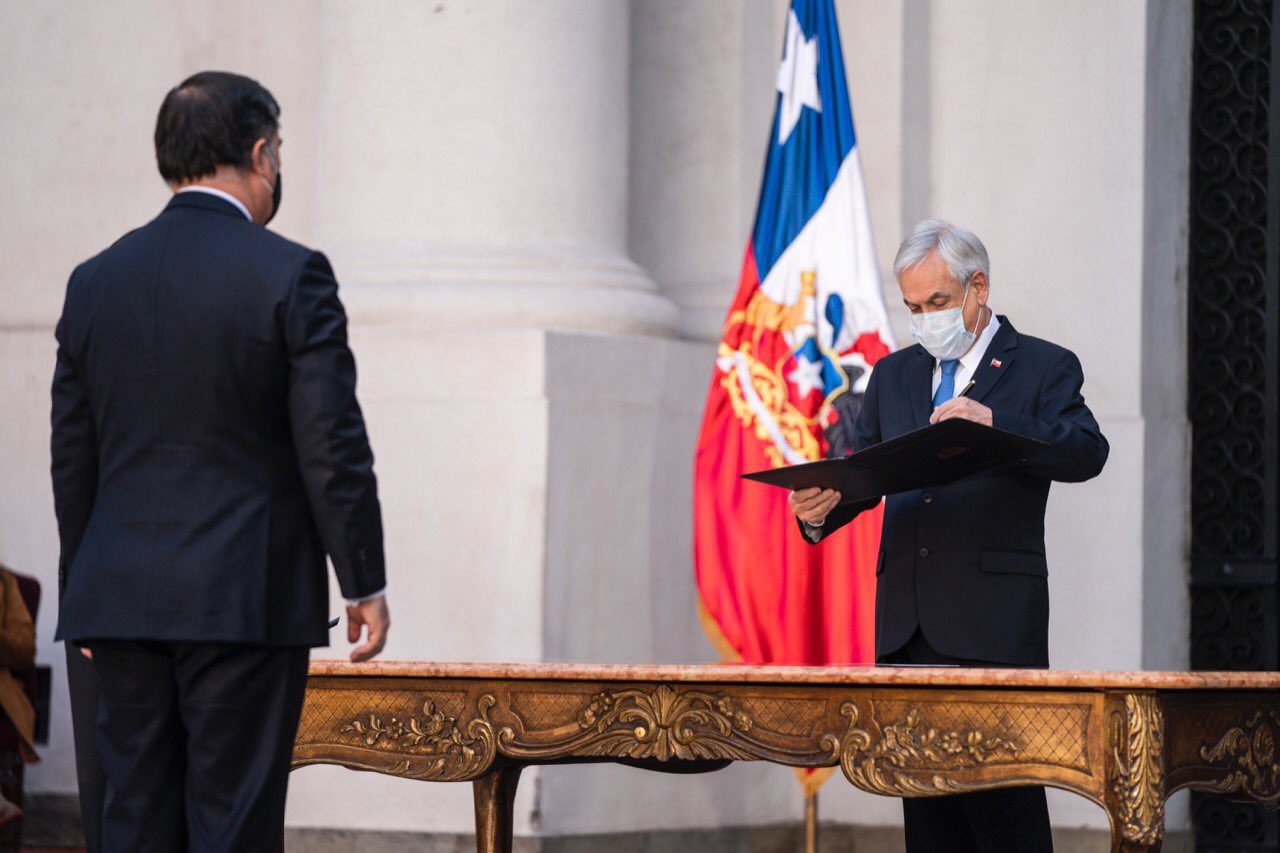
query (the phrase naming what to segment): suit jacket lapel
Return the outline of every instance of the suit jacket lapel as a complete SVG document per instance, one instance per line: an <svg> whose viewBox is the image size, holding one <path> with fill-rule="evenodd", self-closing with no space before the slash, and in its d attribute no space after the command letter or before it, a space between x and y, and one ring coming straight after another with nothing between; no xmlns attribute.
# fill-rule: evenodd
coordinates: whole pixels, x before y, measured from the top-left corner
<svg viewBox="0 0 1280 853"><path fill-rule="evenodd" d="M974 387L967 396L976 401L981 402L1010 370L1015 356L1014 350L1017 346L1018 336L1015 329L1005 316L999 316L1000 326L976 370L974 376Z"/></svg>
<svg viewBox="0 0 1280 853"><path fill-rule="evenodd" d="M905 379L909 394L913 423L916 428L927 426L933 410L932 401L932 376L934 360L923 347L915 344L916 353L907 363L905 367L906 374Z"/></svg>

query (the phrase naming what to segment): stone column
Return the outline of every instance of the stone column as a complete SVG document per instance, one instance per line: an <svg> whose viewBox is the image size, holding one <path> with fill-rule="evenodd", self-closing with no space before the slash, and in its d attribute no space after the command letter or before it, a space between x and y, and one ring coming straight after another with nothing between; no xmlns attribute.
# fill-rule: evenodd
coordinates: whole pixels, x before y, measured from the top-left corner
<svg viewBox="0 0 1280 853"><path fill-rule="evenodd" d="M774 97L774 66L784 9L783 5L742 3L731 0L651 0L632 7L630 239L632 250L659 283L664 293L680 306L681 334L692 339L718 341L725 314L736 289L746 242L752 225Z"/></svg>
<svg viewBox="0 0 1280 853"><path fill-rule="evenodd" d="M317 212L316 237L338 263L354 321L365 324L410 325L419 329L512 327L664 334L675 329L675 310L627 254L628 6L620 1L545 0L532 4L407 0L374 4L325 4L321 11L318 95L318 188L324 199Z"/></svg>
<svg viewBox="0 0 1280 853"><path fill-rule="evenodd" d="M687 441L666 455L662 437L677 422L682 437L695 435L700 389L667 391L668 365L693 364L701 379L710 354L691 360L672 349L677 312L627 252L629 5L621 0L540 0L536 3L417 0L358 5L338 3L319 6L313 242L330 254L343 289L383 501L393 627L387 657L417 659L541 660L545 658L642 659L654 628L634 602L658 562L691 583L687 545L652 548L647 506L678 507L689 486ZM466 833L472 825L464 786L430 786L373 776L358 781L336 768L307 768L291 781L290 822L297 825ZM560 802L546 802L543 770L530 770L515 802L516 832L525 836L555 823ZM660 536L688 522L664 514ZM587 780L565 773L562 782L576 793Z"/></svg>

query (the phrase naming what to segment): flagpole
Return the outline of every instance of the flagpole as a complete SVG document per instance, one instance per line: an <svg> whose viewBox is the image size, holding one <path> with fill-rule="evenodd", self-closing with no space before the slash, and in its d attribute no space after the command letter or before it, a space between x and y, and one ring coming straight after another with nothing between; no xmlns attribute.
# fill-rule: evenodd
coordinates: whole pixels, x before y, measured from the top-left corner
<svg viewBox="0 0 1280 853"><path fill-rule="evenodd" d="M806 794L805 805L805 853L818 853L818 814L817 791Z"/></svg>

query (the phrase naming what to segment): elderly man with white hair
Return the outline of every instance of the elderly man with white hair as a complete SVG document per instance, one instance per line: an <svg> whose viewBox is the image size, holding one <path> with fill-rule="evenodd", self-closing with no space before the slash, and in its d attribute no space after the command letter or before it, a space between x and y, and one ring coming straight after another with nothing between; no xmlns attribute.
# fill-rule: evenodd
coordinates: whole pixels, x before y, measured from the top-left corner
<svg viewBox="0 0 1280 853"><path fill-rule="evenodd" d="M853 451L945 419L962 418L1045 441L1046 448L1019 464L987 471L950 484L887 496L877 565L876 652L879 663L1048 667L1048 594L1044 526L1045 508L1051 481L1080 482L1100 474L1110 447L1081 395L1083 372L1077 356L1060 346L1018 332L1006 316L995 317L990 307L989 256L972 231L932 218L915 225L902 244L893 264L917 344L886 356L875 365L854 430ZM1052 846L1045 794L1040 786L903 800L907 848L912 853L927 851L1050 851ZM790 503L805 537L815 544L878 502L844 504L835 490L809 489L793 493Z"/></svg>

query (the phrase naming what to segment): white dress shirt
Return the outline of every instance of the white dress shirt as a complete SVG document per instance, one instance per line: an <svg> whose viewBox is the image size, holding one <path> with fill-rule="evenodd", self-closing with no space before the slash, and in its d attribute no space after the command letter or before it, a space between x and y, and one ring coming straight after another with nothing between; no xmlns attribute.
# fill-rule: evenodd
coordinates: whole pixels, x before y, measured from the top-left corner
<svg viewBox="0 0 1280 853"><path fill-rule="evenodd" d="M973 378L979 365L983 362L984 356L1001 324L992 310L987 325L966 353L960 357L955 377L953 392L958 395ZM941 362L935 359L932 375L930 399L935 395L941 382ZM803 521L803 527L807 537L816 542L823 523L813 524Z"/></svg>
<svg viewBox="0 0 1280 853"><path fill-rule="evenodd" d="M185 187L177 191L178 193L193 192L200 192L220 198L234 205L249 221L253 221L250 213L244 204L232 195L224 191L210 187L197 185ZM346 600L348 605L354 605L370 601L386 594L386 586L372 594L358 598Z"/></svg>
<svg viewBox="0 0 1280 853"><path fill-rule="evenodd" d="M1000 325L998 319L992 311L986 327L967 352L959 358L959 363L954 380L954 393L958 395L973 378L978 367L983 361L986 352ZM936 393L941 381L941 363L935 359L932 375L930 400Z"/></svg>
<svg viewBox="0 0 1280 853"><path fill-rule="evenodd" d="M177 193L196 192L204 193L210 195L220 198L234 205L249 221L253 221L250 213L244 204L238 199L232 195L224 191L206 186L196 185L194 186L188 186L178 190Z"/></svg>

